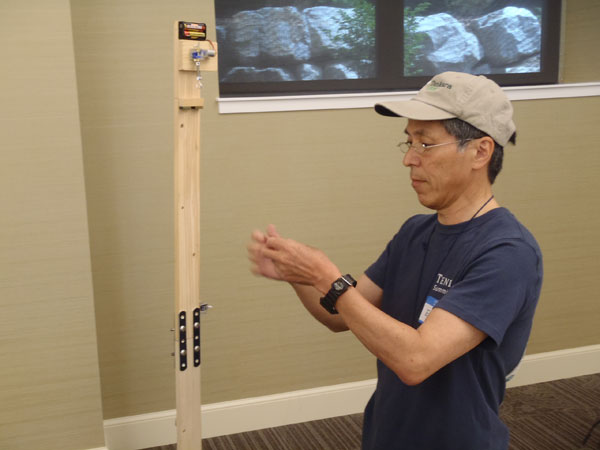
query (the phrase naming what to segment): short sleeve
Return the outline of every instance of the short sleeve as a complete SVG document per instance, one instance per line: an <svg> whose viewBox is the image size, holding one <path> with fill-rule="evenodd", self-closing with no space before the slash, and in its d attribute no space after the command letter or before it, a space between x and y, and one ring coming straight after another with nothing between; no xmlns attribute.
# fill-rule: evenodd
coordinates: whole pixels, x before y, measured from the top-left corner
<svg viewBox="0 0 600 450"><path fill-rule="evenodd" d="M368 267L365 273L369 279L375 283L379 287L383 289L385 282L386 274L390 258L391 248L393 241L390 241L384 250L376 261Z"/></svg>
<svg viewBox="0 0 600 450"><path fill-rule="evenodd" d="M365 273L377 286L383 289L386 283L388 274L393 273L395 269L390 264L396 266L401 263L401 254L410 254L410 250L407 246L412 242L418 240L419 234L423 232L423 229L428 229L436 218L432 215L417 215L408 219L388 243L386 247L379 257L372 265L368 267Z"/></svg>
<svg viewBox="0 0 600 450"><path fill-rule="evenodd" d="M528 302L537 302L541 280L539 256L532 247L519 239L505 241L494 246L472 261L466 269L464 275L435 306L445 310L459 317L485 333L493 340L496 345L500 346L508 328L518 315L528 306Z"/></svg>

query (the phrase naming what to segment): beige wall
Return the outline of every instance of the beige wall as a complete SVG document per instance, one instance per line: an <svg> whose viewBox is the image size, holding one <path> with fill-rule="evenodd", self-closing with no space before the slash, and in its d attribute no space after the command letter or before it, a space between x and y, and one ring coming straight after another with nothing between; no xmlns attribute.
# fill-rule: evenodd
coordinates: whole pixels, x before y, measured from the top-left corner
<svg viewBox="0 0 600 450"><path fill-rule="evenodd" d="M375 377L375 360L350 334L334 335L317 325L302 309L287 286L257 279L249 274L245 247L250 230L275 222L285 234L323 248L344 271L359 275L408 216L420 210L394 145L402 137L403 121L379 117L369 109L251 114L218 115L216 104L218 85L216 74L205 74L207 107L203 113L201 286L202 300L216 307L203 319L203 403L209 403ZM104 419L174 408L174 384L171 336L173 295L172 144L172 23L179 19L209 22L209 38L215 39L213 1L71 0L86 192ZM515 102L519 138L517 147L508 149L503 173L499 176L495 191L501 202L515 212L537 237L545 254L546 280L528 352L533 353L600 343L600 311L594 300L594 264L600 255L598 199L600 159L599 97ZM34 253L42 245L65 245L51 254L69 255L74 268L58 280L82 277L85 293L86 277L83 188L64 188L63 184L81 182L81 175L64 173L77 159L77 145L56 162L46 145L34 159L31 151L2 156L10 161L8 187L30 180L32 158L41 184L24 183L22 196L10 195L7 229L20 233L30 232L22 224L35 223L32 242L15 249L32 256L31 267L41 260L48 264L35 271L46 277L61 266ZM563 63L563 82L600 81L600 68L595 47L599 39L600 5L594 0L568 0ZM46 83L53 96L45 106L55 120L69 110L68 132L44 117L44 136L78 139L72 69ZM50 210L33 217L20 207L41 190L38 206L75 201L78 220L62 220L72 212ZM14 99L9 117L17 110L23 113L22 127L39 112ZM42 239L46 217L60 217L56 239ZM24 69L3 85L2 94L14 96L17 80L33 72ZM43 289L21 270L14 279L28 289ZM27 316L32 306L22 305L10 314ZM19 140L10 139L10 148L17 149ZM54 287L74 285L57 280ZM54 335L49 342L54 345L62 341ZM0 259L12 271L10 260ZM2 280L1 290L11 286Z"/></svg>
<svg viewBox="0 0 600 450"><path fill-rule="evenodd" d="M8 450L64 450L100 447L104 445L98 362L80 133L69 1L65 0L11 0L0 3L0 134L3 143L0 158L0 332L0 448Z"/></svg>
<svg viewBox="0 0 600 450"><path fill-rule="evenodd" d="M563 68L563 82L568 83L598 81L600 72L600 60L597 47L600 37L600 31L598 26L600 18L600 4L593 0L569 0L565 2L566 32L564 41L562 62Z"/></svg>

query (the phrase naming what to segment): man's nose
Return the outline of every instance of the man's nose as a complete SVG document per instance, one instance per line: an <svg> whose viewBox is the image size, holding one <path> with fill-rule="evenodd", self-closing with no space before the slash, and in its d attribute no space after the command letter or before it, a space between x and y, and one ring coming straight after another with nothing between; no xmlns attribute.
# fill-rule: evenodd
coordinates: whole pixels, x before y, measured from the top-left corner
<svg viewBox="0 0 600 450"><path fill-rule="evenodd" d="M407 167L419 165L420 159L415 150L411 147L410 147L408 151L404 154L403 163L403 165Z"/></svg>

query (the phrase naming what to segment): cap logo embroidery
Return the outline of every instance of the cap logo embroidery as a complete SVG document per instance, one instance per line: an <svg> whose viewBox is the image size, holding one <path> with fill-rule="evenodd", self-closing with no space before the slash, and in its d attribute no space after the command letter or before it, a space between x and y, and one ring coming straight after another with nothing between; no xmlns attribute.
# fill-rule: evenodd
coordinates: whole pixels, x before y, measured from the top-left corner
<svg viewBox="0 0 600 450"><path fill-rule="evenodd" d="M442 82L436 80L432 80L429 84L427 89L431 91L435 91L439 88L443 88L452 89L452 85L448 83Z"/></svg>

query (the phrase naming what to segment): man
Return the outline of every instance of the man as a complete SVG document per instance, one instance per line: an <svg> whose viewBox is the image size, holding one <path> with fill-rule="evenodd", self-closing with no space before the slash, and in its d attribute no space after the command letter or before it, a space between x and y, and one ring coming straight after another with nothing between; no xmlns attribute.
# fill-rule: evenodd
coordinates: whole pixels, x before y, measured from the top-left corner
<svg viewBox="0 0 600 450"><path fill-rule="evenodd" d="M280 236L271 224L265 233L254 231L249 249L253 272L271 279L289 281L310 314L334 331L350 330L378 358L378 385L365 410L362 449L487 450L508 449L509 432L497 415L504 395L506 377L514 370L524 353L542 283L542 257L536 241L508 210L499 206L490 189L502 165L503 147L516 139L511 104L497 84L482 76L448 72L435 76L411 101L378 104L374 107L379 114L407 118L404 165L410 169L410 180L420 202L437 214L415 216L407 220L382 253L356 283L350 275L345 275L319 250Z"/></svg>

